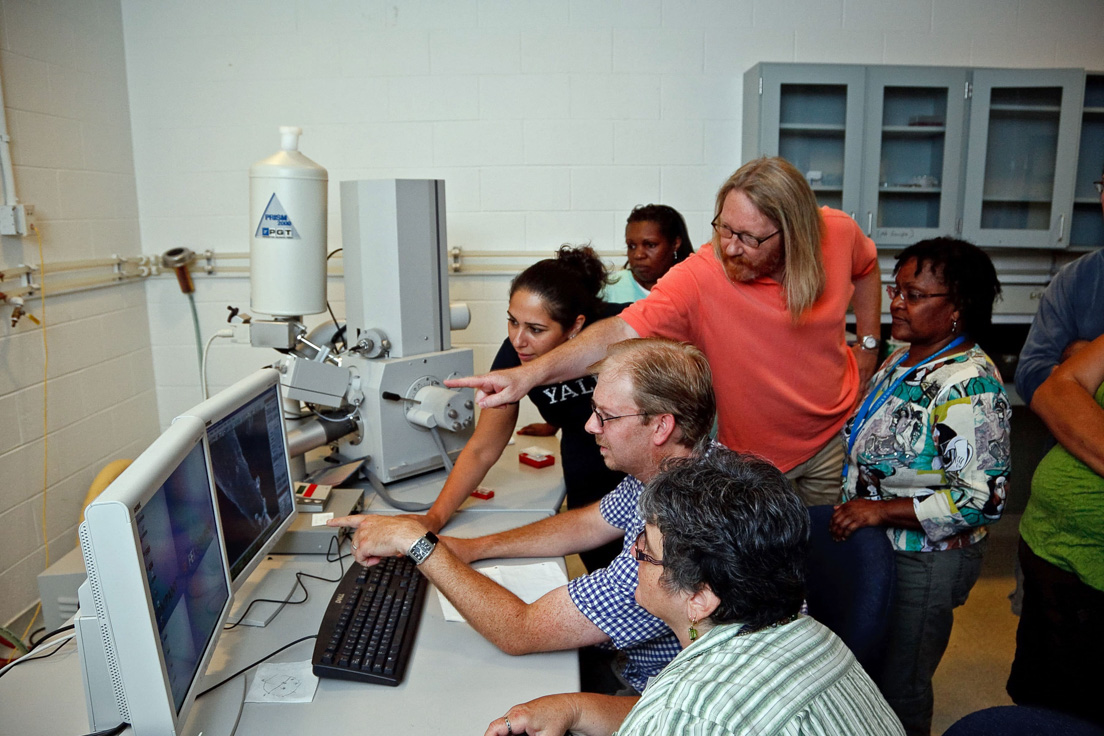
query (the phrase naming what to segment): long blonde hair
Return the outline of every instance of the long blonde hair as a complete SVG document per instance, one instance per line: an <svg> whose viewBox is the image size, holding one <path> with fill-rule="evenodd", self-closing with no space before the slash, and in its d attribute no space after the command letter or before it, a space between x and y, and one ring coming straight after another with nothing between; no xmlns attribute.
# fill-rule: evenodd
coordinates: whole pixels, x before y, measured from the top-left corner
<svg viewBox="0 0 1104 736"><path fill-rule="evenodd" d="M810 309L826 288L826 274L820 245L824 226L814 194L804 177L792 164L780 157L763 157L747 163L730 176L718 191L715 208L715 217L720 215L726 197L731 191L740 190L766 216L779 223L784 245L784 272L782 284L788 308L795 323ZM720 252L720 237L714 229L713 244L716 252Z"/></svg>

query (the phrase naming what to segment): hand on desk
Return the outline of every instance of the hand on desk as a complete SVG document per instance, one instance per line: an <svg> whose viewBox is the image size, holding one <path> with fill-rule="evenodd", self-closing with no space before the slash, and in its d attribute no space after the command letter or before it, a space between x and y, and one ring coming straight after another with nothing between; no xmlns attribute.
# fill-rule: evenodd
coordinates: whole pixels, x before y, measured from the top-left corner
<svg viewBox="0 0 1104 736"><path fill-rule="evenodd" d="M415 518L407 516L354 515L328 520L327 526L354 529L352 536L352 548L355 560L361 564L368 566L376 564L384 557L404 555L415 541L426 534L427 528Z"/></svg>
<svg viewBox="0 0 1104 736"><path fill-rule="evenodd" d="M575 716L573 704L568 695L554 695L544 697L510 708L506 715L491 721L484 736L505 736L527 734L538 736L548 735L561 736L575 725ZM505 723L509 718L509 728Z"/></svg>

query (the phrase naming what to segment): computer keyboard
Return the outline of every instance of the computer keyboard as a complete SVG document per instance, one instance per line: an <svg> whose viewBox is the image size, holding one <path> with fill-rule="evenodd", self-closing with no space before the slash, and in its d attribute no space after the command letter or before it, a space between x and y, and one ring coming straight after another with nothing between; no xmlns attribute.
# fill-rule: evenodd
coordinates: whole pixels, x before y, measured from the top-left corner
<svg viewBox="0 0 1104 736"><path fill-rule="evenodd" d="M320 678L336 678L396 686L402 681L411 652L419 623L428 583L409 558L390 557L371 567L353 564L340 581L324 614L312 658L313 673Z"/></svg>

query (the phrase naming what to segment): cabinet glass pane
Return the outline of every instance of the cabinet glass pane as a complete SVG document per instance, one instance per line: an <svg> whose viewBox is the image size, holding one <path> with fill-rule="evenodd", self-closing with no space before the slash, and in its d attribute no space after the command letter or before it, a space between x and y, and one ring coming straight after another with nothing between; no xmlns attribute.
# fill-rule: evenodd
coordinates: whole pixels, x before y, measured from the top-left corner
<svg viewBox="0 0 1104 736"><path fill-rule="evenodd" d="M1062 96L1061 87L1006 88L994 87L991 92L985 172L983 184L981 228L988 229L1048 230L1050 226Z"/></svg>
<svg viewBox="0 0 1104 736"><path fill-rule="evenodd" d="M807 176L820 204L839 208L842 202L844 166L847 86L828 84L781 84L780 89L780 110L779 155L789 161Z"/></svg>
<svg viewBox="0 0 1104 736"><path fill-rule="evenodd" d="M935 228L939 226L948 93L947 88L887 86L883 94L877 225L882 228Z"/></svg>
<svg viewBox="0 0 1104 736"><path fill-rule="evenodd" d="M1069 243L1076 246L1098 246L1104 243L1104 217L1102 217L1101 198L1092 183L1101 179L1101 170L1104 165L1104 76L1088 75L1086 85L1073 213Z"/></svg>

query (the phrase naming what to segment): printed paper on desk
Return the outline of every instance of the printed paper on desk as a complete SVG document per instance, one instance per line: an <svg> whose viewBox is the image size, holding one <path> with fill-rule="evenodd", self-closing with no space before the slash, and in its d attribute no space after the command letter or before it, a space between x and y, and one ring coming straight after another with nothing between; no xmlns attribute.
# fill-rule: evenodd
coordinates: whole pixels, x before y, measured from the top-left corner
<svg viewBox="0 0 1104 736"><path fill-rule="evenodd" d="M309 660L299 662L267 663L258 667L245 698L245 702L258 703L256 702L307 703L312 701L318 685L318 678L312 673L312 665Z"/></svg>
<svg viewBox="0 0 1104 736"><path fill-rule="evenodd" d="M564 585L568 582L566 574L554 561L521 565L503 565L480 569L479 571L512 592L527 603L531 603L552 590ZM446 621L462 622L466 621L438 589L438 595Z"/></svg>

